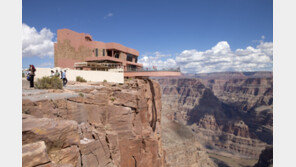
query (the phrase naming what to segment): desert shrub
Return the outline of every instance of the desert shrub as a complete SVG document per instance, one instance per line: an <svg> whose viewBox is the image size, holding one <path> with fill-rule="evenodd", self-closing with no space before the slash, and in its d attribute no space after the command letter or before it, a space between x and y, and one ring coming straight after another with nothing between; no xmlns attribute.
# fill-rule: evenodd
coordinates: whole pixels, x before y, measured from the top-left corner
<svg viewBox="0 0 296 167"><path fill-rule="evenodd" d="M115 100L115 98L113 97L110 99L113 103Z"/></svg>
<svg viewBox="0 0 296 167"><path fill-rule="evenodd" d="M84 97L84 94L80 92L79 91L79 96L82 97Z"/></svg>
<svg viewBox="0 0 296 167"><path fill-rule="evenodd" d="M104 79L103 82L107 82L108 81Z"/></svg>
<svg viewBox="0 0 296 167"><path fill-rule="evenodd" d="M63 88L63 84L61 79L58 77L44 77L42 78L37 80L36 85L35 83L36 87L36 88L41 89L61 89Z"/></svg>
<svg viewBox="0 0 296 167"><path fill-rule="evenodd" d="M77 82L87 82L83 77L79 76L77 76L76 79Z"/></svg>

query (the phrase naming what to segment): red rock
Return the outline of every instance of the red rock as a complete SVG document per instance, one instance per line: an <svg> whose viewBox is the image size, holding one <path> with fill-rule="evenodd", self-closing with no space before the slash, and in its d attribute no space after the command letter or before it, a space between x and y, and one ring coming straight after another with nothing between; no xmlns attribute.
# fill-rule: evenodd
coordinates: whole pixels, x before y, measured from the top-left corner
<svg viewBox="0 0 296 167"><path fill-rule="evenodd" d="M22 166L25 167L30 167L40 165L49 162L50 160L47 154L46 147L44 141L39 141L37 142L31 143L23 145L22 148Z"/></svg>
<svg viewBox="0 0 296 167"><path fill-rule="evenodd" d="M73 145L78 145L79 143L78 125L77 122L68 120L53 119L45 118L26 117L21 121L23 121L22 126L22 140L23 144L27 144L33 142L40 141L38 140L43 140L46 144L49 150L52 148L64 148Z"/></svg>
<svg viewBox="0 0 296 167"><path fill-rule="evenodd" d="M70 164L74 166L72 167L81 167L81 159L79 149L77 146L71 146L63 149L55 150L49 152L49 156L52 162L58 165L68 165Z"/></svg>
<svg viewBox="0 0 296 167"><path fill-rule="evenodd" d="M116 166L129 167L132 165L151 167L163 166L163 154L161 142L161 93L158 83L150 80L134 79L122 85L110 85L106 83L104 87L98 86L89 91L77 90L75 92L83 92L84 96L74 97L64 99L37 101L33 103L29 102L24 103L23 111L39 118L24 118L23 143L29 143L41 138L45 141L48 147L57 158L52 157L51 161L52 165L58 165L59 159L65 159L75 166L76 154L71 154L67 148L70 146L78 146L81 154L81 161L84 166ZM60 122L57 127L45 126L45 122L55 124L55 122ZM41 133L36 132L36 128L48 130ZM67 153L64 158L62 155L63 151ZM63 130L61 134L55 130Z"/></svg>

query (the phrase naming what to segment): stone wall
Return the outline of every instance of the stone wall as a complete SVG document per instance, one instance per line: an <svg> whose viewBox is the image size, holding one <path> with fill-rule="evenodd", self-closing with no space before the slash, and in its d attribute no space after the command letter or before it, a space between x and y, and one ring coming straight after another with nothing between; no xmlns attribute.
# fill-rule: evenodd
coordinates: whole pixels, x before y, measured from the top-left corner
<svg viewBox="0 0 296 167"><path fill-rule="evenodd" d="M123 83L124 81L124 75L122 71L118 70L119 71L114 70L108 71L91 71L77 70L67 69L66 76L69 82L70 81L76 81L76 77L79 76L80 76L87 80L87 81L98 82L102 82L105 80L108 82L119 83ZM35 79L41 78L45 76L50 76L51 74L51 70L53 69L47 68L36 68Z"/></svg>

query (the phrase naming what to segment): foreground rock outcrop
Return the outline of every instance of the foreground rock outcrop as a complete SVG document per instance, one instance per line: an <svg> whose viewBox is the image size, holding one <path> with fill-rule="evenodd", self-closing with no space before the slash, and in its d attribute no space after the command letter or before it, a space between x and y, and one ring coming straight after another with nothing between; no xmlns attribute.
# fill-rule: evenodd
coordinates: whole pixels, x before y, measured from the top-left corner
<svg viewBox="0 0 296 167"><path fill-rule="evenodd" d="M136 79L127 81L127 83L120 85L103 83L96 85L74 86L68 86L64 91L53 91L34 93L23 93L23 128L22 133L23 137L22 141L23 145L23 166L54 167L70 166L75 167L109 167L113 166L130 167L153 167L164 166L164 158L161 140L161 91L158 83L151 80ZM67 96L63 95L68 92Z"/></svg>

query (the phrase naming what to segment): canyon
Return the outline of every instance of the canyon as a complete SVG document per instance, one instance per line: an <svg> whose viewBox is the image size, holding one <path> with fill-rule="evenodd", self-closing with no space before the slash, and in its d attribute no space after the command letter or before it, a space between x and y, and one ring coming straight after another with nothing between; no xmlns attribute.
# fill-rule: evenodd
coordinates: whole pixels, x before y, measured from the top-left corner
<svg viewBox="0 0 296 167"><path fill-rule="evenodd" d="M203 75L202 78L194 76L186 76L175 78L156 78L162 88L162 119L166 118L171 122L180 126L184 126L192 132L193 137L199 144L205 148L207 153L218 166L252 166L258 161L261 151L272 144L273 134L273 81L270 73L254 73L247 75L231 73L228 77L226 72L220 75L216 73L215 75ZM173 151L171 156L166 154L166 158L175 156ZM194 150L191 154L197 154ZM164 141L162 145L167 145ZM255 78L251 76L255 74ZM236 77L239 75L244 77ZM234 164L235 161L239 161Z"/></svg>
<svg viewBox="0 0 296 167"><path fill-rule="evenodd" d="M230 73L217 74L188 75L180 77L158 78L126 79L124 84L100 83L83 83L71 82L62 90L51 90L29 89L23 88L22 105L22 123L23 167L29 167L120 167L194 167L259 166L263 164L272 165L272 151L271 147L273 142L273 83L272 74L268 73Z"/></svg>
<svg viewBox="0 0 296 167"><path fill-rule="evenodd" d="M23 89L22 120L23 167L30 167L111 167L151 167L174 166L189 166L186 164L193 164L196 166L216 166L206 153L205 149L193 138L190 130L185 127L181 127L176 132L176 126L168 123L161 123L162 119L162 111L161 92L160 85L155 81L148 79L127 79L124 84L99 83L93 84L71 83L62 90ZM166 155L173 151L173 153L177 144L180 149L179 155L173 159L165 159ZM163 140L170 140L174 142L171 146L165 147L162 144ZM199 154L192 154L183 148L187 149L193 144L196 146L191 149ZM183 163L184 158L188 159L188 163ZM187 136L182 135L188 132Z"/></svg>

